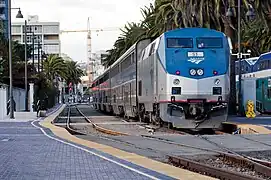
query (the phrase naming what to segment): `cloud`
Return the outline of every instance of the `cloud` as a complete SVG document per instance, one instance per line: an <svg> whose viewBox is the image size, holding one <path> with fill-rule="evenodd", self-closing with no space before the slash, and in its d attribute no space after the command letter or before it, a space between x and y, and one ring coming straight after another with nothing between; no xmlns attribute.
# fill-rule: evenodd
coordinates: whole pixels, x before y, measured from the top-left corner
<svg viewBox="0 0 271 180"><path fill-rule="evenodd" d="M20 7L24 16L31 15L38 15L40 21L59 21L61 29L70 30L82 30L87 28L87 18L91 16L90 23L91 28L116 27L114 31L106 31L102 33L98 33L93 32L92 39L92 52L100 50L106 50L112 47L115 41L120 34L119 27L123 27L126 22L134 21L139 22L142 18L140 11L140 7L147 5L154 0L45 0L16 0L11 2L13 7ZM67 54L75 60L87 60L87 44L86 33L70 33L61 35L61 48L62 52ZM22 21L15 18L17 12L13 10L12 15L14 21Z"/></svg>

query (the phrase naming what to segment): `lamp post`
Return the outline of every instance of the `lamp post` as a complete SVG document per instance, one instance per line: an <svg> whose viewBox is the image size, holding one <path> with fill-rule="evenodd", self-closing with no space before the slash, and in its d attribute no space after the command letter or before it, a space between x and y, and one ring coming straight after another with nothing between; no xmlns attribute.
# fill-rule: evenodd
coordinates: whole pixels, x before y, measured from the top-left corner
<svg viewBox="0 0 271 180"><path fill-rule="evenodd" d="M243 55L250 55L250 53L241 53L241 0L238 0L238 7L237 5L238 11L237 15L238 17L238 23L237 21L238 27L238 53L236 54L231 54L233 55L237 55L238 62L239 66L238 75L238 107L239 115L243 114L242 113L241 104L242 104L241 81L241 74L242 76L241 67L241 62ZM249 9L247 13L246 14L249 20L255 17L255 14L253 8L251 4L249 4ZM230 18L234 16L233 11L232 13L232 8L230 7L227 12L226 15L227 17L231 17Z"/></svg>
<svg viewBox="0 0 271 180"><path fill-rule="evenodd" d="M27 51L27 20L25 20L25 25L24 30L25 34L24 38L25 46L25 111L28 111L28 92L27 94L28 90L27 92L28 87L27 82L28 81L27 78L27 66L28 62Z"/></svg>
<svg viewBox="0 0 271 180"><path fill-rule="evenodd" d="M11 10L14 9L19 9L18 11L18 15L17 13L16 18L23 18L23 16L21 12L20 8L11 8L11 0L8 0L8 25L9 47L9 68L10 84L10 115L10 119L14 119L14 112L13 95L13 87L12 80L13 82L12 73L12 41L11 24Z"/></svg>

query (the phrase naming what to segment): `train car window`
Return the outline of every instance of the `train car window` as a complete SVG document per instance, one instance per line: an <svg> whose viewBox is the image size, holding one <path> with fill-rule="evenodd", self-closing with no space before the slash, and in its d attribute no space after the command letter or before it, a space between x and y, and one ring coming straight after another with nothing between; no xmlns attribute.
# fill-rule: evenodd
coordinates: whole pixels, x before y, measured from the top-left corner
<svg viewBox="0 0 271 180"><path fill-rule="evenodd" d="M193 39L191 38L168 38L167 41L167 48L193 48Z"/></svg>
<svg viewBox="0 0 271 180"><path fill-rule="evenodd" d="M203 37L205 38L201 37L203 38L196 38L197 48L201 49L210 48L223 48L223 39L221 38L217 38L209 37L211 38Z"/></svg>
<svg viewBox="0 0 271 180"><path fill-rule="evenodd" d="M122 72L131 65L131 55L129 55L129 56L125 58L125 60L121 62L121 72Z"/></svg>
<svg viewBox="0 0 271 180"><path fill-rule="evenodd" d="M143 60L144 58L145 52L145 48L142 52L141 58L139 59Z"/></svg>
<svg viewBox="0 0 271 180"><path fill-rule="evenodd" d="M244 66L241 67L241 72L244 73Z"/></svg>
<svg viewBox="0 0 271 180"><path fill-rule="evenodd" d="M116 103L116 95L114 95L113 98L113 102Z"/></svg>
<svg viewBox="0 0 271 180"><path fill-rule="evenodd" d="M108 80L109 78L109 73L106 73L104 77L104 82Z"/></svg>
<svg viewBox="0 0 271 180"><path fill-rule="evenodd" d="M142 96L142 81L139 81L138 84L138 92L139 90L138 95L141 96Z"/></svg>
<svg viewBox="0 0 271 180"><path fill-rule="evenodd" d="M263 70L264 68L264 63L262 61L260 64L260 70Z"/></svg>
<svg viewBox="0 0 271 180"><path fill-rule="evenodd" d="M151 48L149 52L149 56L154 53L155 45L155 44L154 42L151 46Z"/></svg>
<svg viewBox="0 0 271 180"><path fill-rule="evenodd" d="M132 65L134 62L135 64L135 53L132 53L131 58Z"/></svg>
<svg viewBox="0 0 271 180"><path fill-rule="evenodd" d="M112 78L113 77L116 76L119 72L119 66L117 65L114 67L113 67L110 74Z"/></svg>
<svg viewBox="0 0 271 180"><path fill-rule="evenodd" d="M236 68L236 73L240 72L239 71L239 67Z"/></svg>
<svg viewBox="0 0 271 180"><path fill-rule="evenodd" d="M256 83L256 89L260 88L259 87L259 80L257 80Z"/></svg>

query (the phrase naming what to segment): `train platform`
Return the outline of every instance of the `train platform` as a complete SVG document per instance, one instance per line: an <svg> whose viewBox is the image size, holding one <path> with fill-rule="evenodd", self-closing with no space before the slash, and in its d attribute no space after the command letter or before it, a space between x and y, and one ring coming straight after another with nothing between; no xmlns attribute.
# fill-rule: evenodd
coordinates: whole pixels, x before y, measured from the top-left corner
<svg viewBox="0 0 271 180"><path fill-rule="evenodd" d="M227 122L224 123L224 125L231 125L236 126L236 127L241 129L241 134L252 134L256 133L263 134L271 134L271 116L258 116L254 118L251 118L241 117L232 116L228 118Z"/></svg>
<svg viewBox="0 0 271 180"><path fill-rule="evenodd" d="M52 122L60 113L64 109L65 105L61 105L56 107L47 114L48 118L30 119L17 119L17 121L0 121L0 164L2 168L0 168L0 179L61 179L114 179L118 180L125 179L183 179L215 179L195 173L166 164L149 159L141 156L116 149L112 147L77 138L70 134L63 128L54 126Z"/></svg>

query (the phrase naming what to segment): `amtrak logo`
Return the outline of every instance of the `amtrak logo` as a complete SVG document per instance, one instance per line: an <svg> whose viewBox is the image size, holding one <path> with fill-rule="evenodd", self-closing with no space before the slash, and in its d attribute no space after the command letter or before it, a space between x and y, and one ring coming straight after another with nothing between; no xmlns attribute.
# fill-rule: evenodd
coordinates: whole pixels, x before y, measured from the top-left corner
<svg viewBox="0 0 271 180"><path fill-rule="evenodd" d="M195 64L199 64L200 62L204 61L204 58L192 58L188 59L188 61Z"/></svg>

